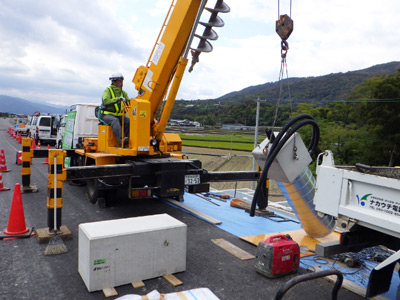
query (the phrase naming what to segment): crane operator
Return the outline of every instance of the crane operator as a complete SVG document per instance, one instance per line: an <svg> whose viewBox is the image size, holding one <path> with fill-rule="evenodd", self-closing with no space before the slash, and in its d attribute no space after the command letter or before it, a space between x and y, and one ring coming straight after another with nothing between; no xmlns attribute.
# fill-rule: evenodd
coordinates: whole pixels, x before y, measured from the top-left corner
<svg viewBox="0 0 400 300"><path fill-rule="evenodd" d="M111 83L110 87L106 88L103 93L102 100L102 109L103 113L102 118L103 121L110 125L113 131L116 136L120 146L125 145L123 146L127 146L129 142L129 118L125 116L123 117L124 112L123 105L123 101L129 101L128 93L123 90L123 82L124 78L121 73L116 73L111 75L110 79ZM122 120L124 120L124 139L122 142Z"/></svg>

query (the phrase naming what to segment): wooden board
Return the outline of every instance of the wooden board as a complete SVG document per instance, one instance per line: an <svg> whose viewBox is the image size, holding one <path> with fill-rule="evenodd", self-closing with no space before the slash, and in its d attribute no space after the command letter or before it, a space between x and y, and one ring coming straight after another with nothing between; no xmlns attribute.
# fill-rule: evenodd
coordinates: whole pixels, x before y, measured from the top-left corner
<svg viewBox="0 0 400 300"><path fill-rule="evenodd" d="M118 294L116 290L114 289L116 288L111 287L113 288L107 288L103 289L103 294L104 292L105 297L110 297L117 296Z"/></svg>
<svg viewBox="0 0 400 300"><path fill-rule="evenodd" d="M49 234L48 229L49 228L38 228L40 229L34 228L35 232L37 241L41 244L42 243L48 243L51 238L54 237L54 234ZM57 230L57 236L64 240L68 240L72 239L72 234L68 227L64 225L61 225L59 230Z"/></svg>
<svg viewBox="0 0 400 300"><path fill-rule="evenodd" d="M256 257L255 256L234 245L227 241L221 238L219 239L212 239L211 241L218 246L236 257L242 260L254 259Z"/></svg>
<svg viewBox="0 0 400 300"><path fill-rule="evenodd" d="M207 215L192 208L187 206L182 203L172 199L162 199L183 209L208 222L212 224L217 225L222 224L222 221L219 220Z"/></svg>
<svg viewBox="0 0 400 300"><path fill-rule="evenodd" d="M163 278L169 282L169 283L175 287L183 284L183 282L181 281L173 275L171 274L167 274L169 275L164 275Z"/></svg>
<svg viewBox="0 0 400 300"><path fill-rule="evenodd" d="M322 238L315 239L307 235L303 229L298 230L290 231L272 233L250 236L245 236L240 238L258 247L259 242L264 240L270 236L281 234L285 235L289 234L296 243L298 243L301 249L301 257L312 255L316 254L315 253L316 244L333 241L338 241L340 237L340 233L334 231L326 237Z"/></svg>
<svg viewBox="0 0 400 300"><path fill-rule="evenodd" d="M133 288L137 288L144 287L145 285L143 281L138 281L130 283L132 284Z"/></svg>

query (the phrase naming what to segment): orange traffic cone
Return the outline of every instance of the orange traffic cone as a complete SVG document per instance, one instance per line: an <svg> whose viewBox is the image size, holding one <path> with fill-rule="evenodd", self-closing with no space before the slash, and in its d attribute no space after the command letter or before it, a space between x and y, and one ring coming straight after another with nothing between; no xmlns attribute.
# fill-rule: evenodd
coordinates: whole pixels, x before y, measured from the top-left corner
<svg viewBox="0 0 400 300"><path fill-rule="evenodd" d="M9 188L5 188L3 184L2 175L1 171L0 174L0 191L7 191L11 190Z"/></svg>
<svg viewBox="0 0 400 300"><path fill-rule="evenodd" d="M21 237L29 237L32 231L33 230L26 227L23 206L22 201L20 184L16 183L13 196L7 229L0 236L0 238Z"/></svg>
<svg viewBox="0 0 400 300"><path fill-rule="evenodd" d="M36 145L35 138L33 138L32 141L32 145L31 149L33 150L36 149Z"/></svg>
<svg viewBox="0 0 400 300"><path fill-rule="evenodd" d="M42 164L48 164L48 155L45 159L45 162ZM50 145L48 143L47 149L49 150L50 149Z"/></svg>
<svg viewBox="0 0 400 300"><path fill-rule="evenodd" d="M8 172L11 171L7 169L5 156L4 151L4 149L1 149L0 152L0 172Z"/></svg>
<svg viewBox="0 0 400 300"><path fill-rule="evenodd" d="M41 149L41 144L39 139L37 146L38 149Z"/></svg>
<svg viewBox="0 0 400 300"><path fill-rule="evenodd" d="M18 143L21 144L22 142L21 132L20 134L19 132L18 137Z"/></svg>

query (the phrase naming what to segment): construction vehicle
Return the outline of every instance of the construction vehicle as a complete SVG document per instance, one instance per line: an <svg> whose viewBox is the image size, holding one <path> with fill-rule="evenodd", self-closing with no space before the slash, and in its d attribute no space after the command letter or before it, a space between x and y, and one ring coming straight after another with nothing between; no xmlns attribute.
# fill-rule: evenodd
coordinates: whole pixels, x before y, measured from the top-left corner
<svg viewBox="0 0 400 300"><path fill-rule="evenodd" d="M110 126L98 124L98 137L85 139L84 149L75 149L75 173L87 180L87 196L95 204L100 197L102 201L111 201L115 191L122 188L126 190L129 198L146 197L171 197L182 201L185 189L193 193L209 191L209 180L256 180L259 172L248 172L228 174L210 174L201 168L201 161L188 159L181 154L182 143L178 134L164 133L188 60L188 56L191 52L193 56L192 68L196 62L200 53L212 51L212 46L208 40L215 40L219 37L211 27L220 27L225 24L217 14L230 12L230 8L221 0L217 0L214 8L204 8L207 1L194 0L190 1L177 0L172 3L147 64L138 68L132 80L138 92L138 97L124 102L125 116L130 119L129 147L120 146ZM92 173L89 180L84 173L88 166L96 166L97 174ZM203 11L209 11L209 22L201 22L200 18ZM198 24L204 25L204 33L200 35L196 34ZM113 177L103 173L105 167L108 171L115 165ZM198 48L192 48L192 42L195 37L200 39Z"/></svg>
<svg viewBox="0 0 400 300"><path fill-rule="evenodd" d="M231 9L221 0L216 0L214 8L205 8L206 0L174 0L171 5L146 65L138 68L132 80L139 94L136 98L124 101L125 116L130 119L129 146L120 146L110 126L102 124L99 117L98 136L85 138L83 148L77 149L50 150L48 158L51 167L55 156L62 161L56 169L64 174L58 177L60 182L49 183L48 208L49 215L52 216L54 205L54 185L61 189L63 181L78 182L84 180L87 184L87 196L91 202L105 205L115 197L117 191L124 191L129 198L169 197L182 201L185 190L191 193L209 192L209 182L222 181L256 181L260 174L258 171L231 172L220 172L210 173L203 169L199 160L188 159L181 153L182 143L178 134L164 133L188 60L188 55L192 54L193 60L189 71L193 70L201 52L210 52L213 48L208 40L216 40L218 36L212 27L222 27L224 23L218 13L228 13ZM23 190L26 192L36 190L30 187L30 170L27 166L23 171ZM48 153L36 151L33 157L45 157ZM208 21L201 21L202 12L210 14ZM62 168L65 158L70 158L70 167ZM195 33L198 25L204 26L203 34ZM199 45L193 49L192 44L195 37L199 39ZM49 229L54 225L49 216ZM57 211L61 212L61 204L57 204ZM24 150L30 151L28 141ZM28 159L29 155L23 153L23 158ZM61 197L57 197L57 202L61 201ZM49 182L54 180L49 177Z"/></svg>
<svg viewBox="0 0 400 300"><path fill-rule="evenodd" d="M28 132L28 126L30 119L29 115L27 118L19 118L17 119L13 128L16 132L17 135L20 134L23 136L27 136Z"/></svg>
<svg viewBox="0 0 400 300"><path fill-rule="evenodd" d="M117 191L125 191L129 198L167 197L182 201L185 190L191 193L209 192L209 182L220 181L258 181L251 211L253 215L256 204L262 209L268 206L266 179L276 179L305 230L310 236L319 237L327 235L333 230L339 217L345 220L390 236L395 240L399 238L393 226L399 227L398 217L388 223L385 215L380 214L369 219L357 218L357 210L349 210L355 204L348 199L341 185L328 199L336 197L336 201L327 202L325 198L334 185L323 186L323 180L340 181L337 176L341 171L333 170L333 179L322 170L326 164L322 164L319 176L316 206L313 201L316 189L315 180L308 167L317 148L319 129L312 117L300 116L294 119L285 126L282 132L276 135L271 132L265 142L255 149L254 154L264 172L209 172L203 169L200 161L188 159L181 153L182 143L178 135L164 132L188 61L188 54L192 53L192 61L189 71L192 71L202 52L210 52L213 48L208 40L216 40L218 36L212 27L220 27L225 24L217 14L229 12L229 7L221 0L217 0L214 8L205 8L206 0L177 0L173 1L147 64L138 68L132 80L138 92L138 97L124 102L126 115L130 120L129 147L120 146L109 125L98 125L98 138L85 138L84 149L58 150L49 150L48 224L50 229L61 225L61 215L57 219L57 224L53 224L54 205L57 205L57 213L61 214L62 192L53 192L62 188L62 181L83 180L87 181L87 194L92 203L106 204L114 198ZM313 135L308 150L304 145L296 130L305 125L312 125ZM287 51L286 39L292 30L285 27L282 36L282 50ZM66 156L75 158L73 166L68 168L62 168L63 162ZM211 14L207 22L199 21L204 10ZM56 161L59 181L53 182L54 168L53 161ZM369 296L382 292L371 284ZM23 182L25 190L29 187L29 180L23 175ZM197 35L196 30L200 23L204 28L204 32ZM201 39L197 47L191 46L195 37ZM361 185L376 187L372 179ZM27 165L30 155L23 155ZM399 253L397 256L389 258L397 262ZM398 193L399 187L394 187L394 193ZM343 204L350 204L347 208ZM395 201L392 196L390 201Z"/></svg>
<svg viewBox="0 0 400 300"><path fill-rule="evenodd" d="M374 167L358 164L353 167L335 166L332 152L327 150L317 156L316 180L308 167L312 160L311 155L316 154L319 137L318 125L310 115L299 115L291 120L278 134L270 132L265 140L253 150L253 155L259 165L263 170L256 188L250 214L254 215L255 207L266 208L268 204L268 191L265 187L267 178L275 180L306 233L310 236L316 238L325 237L333 231L338 223L342 233L338 242L317 245L316 251L318 255L329 257L335 254L350 251L359 251L365 248L380 245L390 248L394 253L375 267L370 274L367 290L366 297L372 297L385 292L389 289L395 264L400 261L400 168L384 167ZM310 144L307 149L297 131L305 125L312 126L313 132Z"/></svg>

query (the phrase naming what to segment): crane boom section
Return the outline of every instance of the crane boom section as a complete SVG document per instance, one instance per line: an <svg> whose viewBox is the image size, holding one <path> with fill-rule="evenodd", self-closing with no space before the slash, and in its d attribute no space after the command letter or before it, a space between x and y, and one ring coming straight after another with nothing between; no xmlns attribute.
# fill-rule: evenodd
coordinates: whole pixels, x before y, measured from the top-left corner
<svg viewBox="0 0 400 300"><path fill-rule="evenodd" d="M166 21L162 29L162 33L161 38L157 41L156 50L153 52L147 67L142 66L137 70L133 81L136 87L139 91L139 95L137 99L149 101L151 106L150 118L151 122L154 122L155 117L166 94L169 86L174 75L180 58L186 46L199 9L200 9L201 0L178 0L173 3L174 7L169 17Z"/></svg>

